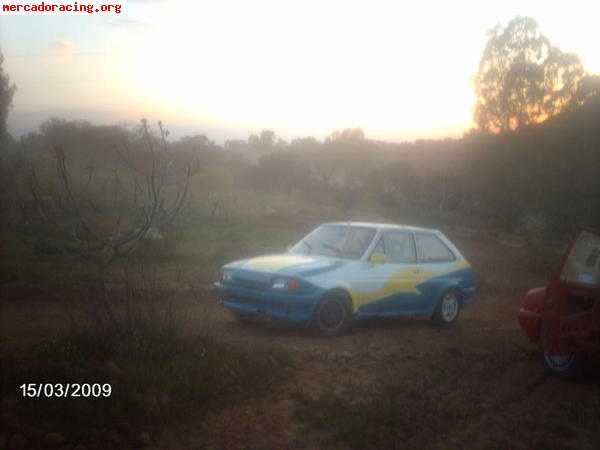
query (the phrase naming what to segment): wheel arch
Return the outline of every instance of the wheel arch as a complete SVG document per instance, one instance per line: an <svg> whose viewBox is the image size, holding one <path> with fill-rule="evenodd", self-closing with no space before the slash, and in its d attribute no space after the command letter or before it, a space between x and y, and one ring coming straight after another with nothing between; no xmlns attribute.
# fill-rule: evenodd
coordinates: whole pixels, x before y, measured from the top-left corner
<svg viewBox="0 0 600 450"><path fill-rule="evenodd" d="M453 291L457 293L458 299L462 308L462 302L466 296L461 287L457 284L452 283L440 289L438 296L435 303L436 307L442 299L448 292Z"/></svg>
<svg viewBox="0 0 600 450"><path fill-rule="evenodd" d="M352 297L351 293L349 289L343 286L335 286L337 287L332 287L324 291L320 297L319 302L324 298L329 295L343 295L349 301L352 312L354 312L354 301Z"/></svg>

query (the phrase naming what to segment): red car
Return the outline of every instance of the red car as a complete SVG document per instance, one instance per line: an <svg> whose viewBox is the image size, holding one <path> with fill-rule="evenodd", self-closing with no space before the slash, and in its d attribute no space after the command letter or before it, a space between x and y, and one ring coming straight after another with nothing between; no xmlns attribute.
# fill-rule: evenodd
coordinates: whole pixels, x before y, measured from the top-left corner
<svg viewBox="0 0 600 450"><path fill-rule="evenodd" d="M579 375L588 359L600 356L600 232L585 229L581 231L564 256L560 270L548 286L532 289L526 295L518 316L521 327L532 342L540 343L543 350L543 362L547 371L565 377L573 377Z"/></svg>

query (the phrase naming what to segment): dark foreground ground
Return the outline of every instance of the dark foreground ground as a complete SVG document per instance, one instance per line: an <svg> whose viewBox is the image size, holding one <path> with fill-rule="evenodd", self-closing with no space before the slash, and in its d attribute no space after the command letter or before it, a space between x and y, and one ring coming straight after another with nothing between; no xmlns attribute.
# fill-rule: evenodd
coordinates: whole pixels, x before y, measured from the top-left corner
<svg viewBox="0 0 600 450"><path fill-rule="evenodd" d="M273 384L266 393L239 401L198 416L192 410L184 419L154 433L151 448L259 449L392 448L437 449L477 448L496 449L600 449L600 381L596 374L578 383L559 380L544 375L537 349L525 340L516 321L516 313L526 289L546 283L550 264L530 250L498 241L455 237L457 242L476 270L479 289L474 305L463 312L456 326L448 329L435 328L424 318L377 321L358 324L348 335L330 339L321 338L305 331L274 324L240 325L222 309L208 291L197 299L181 298L181 308L188 308L188 327L206 329L218 339L251 353L257 348L274 347L290 355L291 367L284 379ZM2 336L5 343L20 348L54 333L63 313L59 302L2 301Z"/></svg>

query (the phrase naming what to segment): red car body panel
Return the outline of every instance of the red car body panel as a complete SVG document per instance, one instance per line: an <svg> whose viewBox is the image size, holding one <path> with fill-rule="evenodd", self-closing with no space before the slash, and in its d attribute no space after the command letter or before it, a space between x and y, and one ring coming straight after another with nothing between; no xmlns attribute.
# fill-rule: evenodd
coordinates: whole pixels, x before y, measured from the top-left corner
<svg viewBox="0 0 600 450"><path fill-rule="evenodd" d="M541 287L530 290L526 295L518 315L519 324L528 338L533 342L539 342L545 352L556 354L585 353L589 355L600 355L600 279L596 276L600 266L600 233L590 230L582 230L569 248L563 259L560 270L547 287ZM575 259L574 255L569 259L573 252L578 251L578 258L583 253L588 258ZM586 244L581 244L581 239L587 239Z"/></svg>
<svg viewBox="0 0 600 450"><path fill-rule="evenodd" d="M541 318L546 292L546 287L539 287L530 290L526 295L521 308L520 307L518 318L520 325L527 336L532 342L538 342L540 338L540 330Z"/></svg>

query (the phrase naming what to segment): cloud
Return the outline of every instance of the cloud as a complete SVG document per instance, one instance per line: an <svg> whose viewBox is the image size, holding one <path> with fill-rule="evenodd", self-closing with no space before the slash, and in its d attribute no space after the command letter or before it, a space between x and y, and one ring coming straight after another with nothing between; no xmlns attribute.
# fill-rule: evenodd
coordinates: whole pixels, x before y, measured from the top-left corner
<svg viewBox="0 0 600 450"><path fill-rule="evenodd" d="M77 46L73 43L69 41L61 39L57 39L50 46L50 53L57 61L57 62L66 64L72 62L75 56L78 52Z"/></svg>
<svg viewBox="0 0 600 450"><path fill-rule="evenodd" d="M104 24L110 26L115 27L122 28L133 31L142 32L152 31L156 27L148 22L134 19L114 18L109 18L104 21Z"/></svg>

